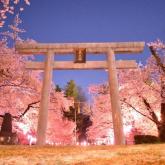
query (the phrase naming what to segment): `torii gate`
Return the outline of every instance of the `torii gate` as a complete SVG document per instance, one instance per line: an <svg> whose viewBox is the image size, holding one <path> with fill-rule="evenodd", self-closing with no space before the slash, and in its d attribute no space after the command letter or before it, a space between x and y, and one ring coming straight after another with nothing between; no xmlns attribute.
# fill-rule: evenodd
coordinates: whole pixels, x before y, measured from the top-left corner
<svg viewBox="0 0 165 165"><path fill-rule="evenodd" d="M24 43L16 44L16 49L19 53L24 54L43 54L47 56L45 62L26 62L26 68L31 69L35 69L44 70L44 75L40 107L38 123L37 134L37 145L44 145L45 143L47 123L48 110L48 106L50 98L50 89L53 69L59 70L76 69L108 69L110 93L111 99L111 104L112 114L114 133L115 144L120 145L125 144L125 140L123 130L123 126L120 105L118 88L117 71L116 69L132 68L136 68L138 66L134 60L125 60L115 61L115 54L141 53L144 48L144 42L115 42L111 43L62 43L56 44L58 43L52 44L38 43L30 44ZM86 61L86 53L99 54L107 54L107 61ZM67 61L54 61L53 58L55 54L75 54L75 62Z"/></svg>

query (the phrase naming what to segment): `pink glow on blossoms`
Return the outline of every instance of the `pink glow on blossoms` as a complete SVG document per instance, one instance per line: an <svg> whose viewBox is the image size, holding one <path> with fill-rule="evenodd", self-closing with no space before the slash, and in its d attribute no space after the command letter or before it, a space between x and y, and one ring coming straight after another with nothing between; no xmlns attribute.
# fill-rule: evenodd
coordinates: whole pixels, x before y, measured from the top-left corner
<svg viewBox="0 0 165 165"><path fill-rule="evenodd" d="M33 136L28 134L27 137L27 138L29 141L29 145L36 144L37 139L35 138L37 137L33 137Z"/></svg>
<svg viewBox="0 0 165 165"><path fill-rule="evenodd" d="M165 45L162 41L158 39L159 40L157 40L153 42L151 42L146 45L151 46L152 46L157 49L165 49Z"/></svg>
<svg viewBox="0 0 165 165"><path fill-rule="evenodd" d="M126 135L131 132L132 128L132 125L127 125L129 126L124 126L124 134Z"/></svg>
<svg viewBox="0 0 165 165"><path fill-rule="evenodd" d="M23 134L26 135L30 130L28 126L22 123L17 123L18 128L22 130Z"/></svg>

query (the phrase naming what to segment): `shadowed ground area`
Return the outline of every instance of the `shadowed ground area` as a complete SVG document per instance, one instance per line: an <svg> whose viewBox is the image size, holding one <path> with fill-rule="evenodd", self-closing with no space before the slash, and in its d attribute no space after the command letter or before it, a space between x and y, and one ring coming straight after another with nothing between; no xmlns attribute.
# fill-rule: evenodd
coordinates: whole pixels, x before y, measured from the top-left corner
<svg viewBox="0 0 165 165"><path fill-rule="evenodd" d="M77 147L79 146L72 147L74 146L70 146L60 147L62 146L55 147L45 146L47 147L27 146L0 146L0 164L7 165L30 165L28 164L35 165L165 165L165 144L156 144L154 145L146 145L124 146L91 146L85 147L86 146Z"/></svg>

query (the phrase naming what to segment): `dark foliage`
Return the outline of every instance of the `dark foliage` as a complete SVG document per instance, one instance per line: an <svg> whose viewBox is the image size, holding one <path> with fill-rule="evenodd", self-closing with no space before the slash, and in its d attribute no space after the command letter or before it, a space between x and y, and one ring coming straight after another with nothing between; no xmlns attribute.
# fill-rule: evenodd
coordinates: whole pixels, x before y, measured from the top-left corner
<svg viewBox="0 0 165 165"><path fill-rule="evenodd" d="M159 138L155 136L149 135L136 135L134 136L135 144L142 144L147 143L151 144L154 143L158 143L159 142Z"/></svg>
<svg viewBox="0 0 165 165"><path fill-rule="evenodd" d="M75 117L76 119L76 125L77 125L76 129L79 135L79 137L78 138L80 142L86 140L86 131L88 127L92 125L92 121L90 120L90 116L82 113L78 113L76 109L75 108L71 106L70 109L70 111L63 111L63 115L65 119L66 118L70 120L75 122Z"/></svg>
<svg viewBox="0 0 165 165"><path fill-rule="evenodd" d="M2 124L0 134L0 144L6 144L4 145L9 144L16 144L18 143L18 139L17 134L12 132L12 115L9 113L5 113L5 114L4 116L1 115L2 118L3 116L3 121Z"/></svg>

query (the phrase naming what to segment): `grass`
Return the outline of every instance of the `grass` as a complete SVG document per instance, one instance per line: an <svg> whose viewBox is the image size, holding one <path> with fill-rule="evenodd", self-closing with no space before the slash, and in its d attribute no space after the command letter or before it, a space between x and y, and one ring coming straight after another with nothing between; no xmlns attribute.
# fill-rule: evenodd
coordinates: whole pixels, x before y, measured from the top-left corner
<svg viewBox="0 0 165 165"><path fill-rule="evenodd" d="M90 146L86 147L72 146L64 146L66 147L59 146L55 147L49 146L42 147L32 146L6 146L0 145L0 164L7 165L30 165L28 164L35 165L165 165L165 144L155 144L153 145L143 145L121 146Z"/></svg>

